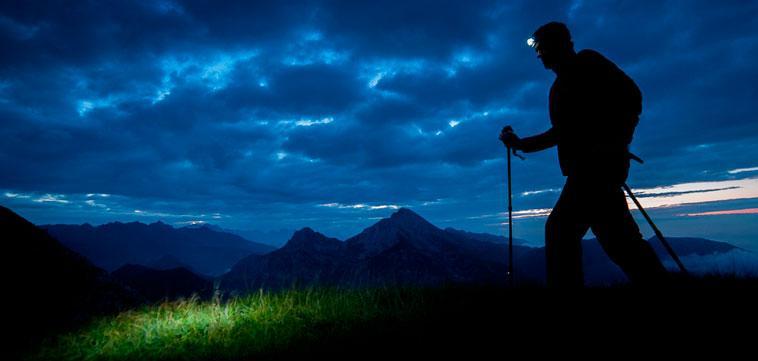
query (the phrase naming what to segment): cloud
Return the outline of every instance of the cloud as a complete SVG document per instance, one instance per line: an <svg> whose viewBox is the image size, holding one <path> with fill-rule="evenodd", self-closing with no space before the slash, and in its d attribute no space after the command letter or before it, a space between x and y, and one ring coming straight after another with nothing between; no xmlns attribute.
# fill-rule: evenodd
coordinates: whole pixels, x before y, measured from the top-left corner
<svg viewBox="0 0 758 361"><path fill-rule="evenodd" d="M297 126L310 126L322 124L327 124L331 123L334 119L331 117L327 117L319 120L315 120L303 119L296 121L295 124Z"/></svg>
<svg viewBox="0 0 758 361"><path fill-rule="evenodd" d="M734 250L724 253L702 256L694 255L683 256L681 260L687 267L690 272L698 274L714 274L739 277L755 277L758 273L758 257L755 253L742 250ZM669 269L674 270L678 269L674 261L669 259L664 261L664 265Z"/></svg>
<svg viewBox="0 0 758 361"><path fill-rule="evenodd" d="M745 179L722 181L685 183L646 189L633 189L634 194L639 196L641 202L644 208L667 207L693 203L697 203L744 199L758 198L758 178L745 178ZM630 207L634 207L634 204L629 200Z"/></svg>
<svg viewBox="0 0 758 361"><path fill-rule="evenodd" d="M520 195L524 197L528 196L541 194L548 193L553 193L558 192L562 189L556 188L551 188L547 189L543 189L532 191L525 191L520 193Z"/></svg>
<svg viewBox="0 0 758 361"><path fill-rule="evenodd" d="M578 48L596 48L627 71L644 90L644 111L632 149L646 159L646 166L633 168L629 183L642 190L641 199L647 207L752 197L753 183L745 179L758 153L758 126L753 117L754 88L746 85L758 76L752 61L758 54L758 44L752 27L758 5L704 2L681 3L639 2L476 1L463 3L424 1L379 3L351 2L258 2L164 1L108 4L76 1L65 5L16 2L0 4L0 117L0 167L14 171L0 173L5 202L28 210L36 219L81 221L135 217L135 208L155 217L175 215L225 215L221 220L233 228L300 228L299 220L344 235L370 222L365 211L375 206L371 218L390 213L393 205L423 207L434 222L460 222L474 230L486 230L485 219L468 219L483 214L501 214L505 205L505 151L496 136L503 125L512 124L520 136L534 134L549 128L548 95L554 75L544 69L524 40L542 23L555 19L568 22ZM514 201L518 210L546 210L554 204L562 182L554 149L513 162ZM112 197L89 197L85 194L108 194ZM335 223L355 216L354 223Z"/></svg>
<svg viewBox="0 0 758 361"><path fill-rule="evenodd" d="M636 195L638 198L657 197L671 197L679 195L698 193L716 192L742 188L739 186L727 186L729 187L717 188L709 188L701 189L685 190L665 192L646 191L642 190ZM667 186L663 188L670 188L674 186Z"/></svg>
<svg viewBox="0 0 758 361"><path fill-rule="evenodd" d="M368 205L363 203L353 204L327 203L317 205L321 207L344 209L360 209L371 210L388 209L397 210L402 206L391 204Z"/></svg>
<svg viewBox="0 0 758 361"><path fill-rule="evenodd" d="M754 214L758 214L758 208L748 208L746 209L740 209L726 210L703 212L696 213L692 213L680 214L683 216L688 216L692 217L701 216L708 216L731 215L741 215Z"/></svg>
<svg viewBox="0 0 758 361"><path fill-rule="evenodd" d="M35 199L34 198L34 202L41 202L39 203L49 202L65 204L67 204L71 202L67 200L66 201L65 196L60 195L56 195L46 194L42 196Z"/></svg>
<svg viewBox="0 0 758 361"><path fill-rule="evenodd" d="M727 172L730 174L736 174L746 172L751 172L758 171L758 167L752 167L748 168L741 168L729 170Z"/></svg>

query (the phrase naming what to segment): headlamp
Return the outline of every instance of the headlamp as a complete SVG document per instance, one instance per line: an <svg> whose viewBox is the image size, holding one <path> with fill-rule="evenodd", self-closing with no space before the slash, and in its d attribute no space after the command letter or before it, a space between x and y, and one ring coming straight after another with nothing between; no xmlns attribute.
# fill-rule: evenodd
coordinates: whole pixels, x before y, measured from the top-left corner
<svg viewBox="0 0 758 361"><path fill-rule="evenodd" d="M532 48L536 48L537 46L537 42L533 37L529 37L526 42L528 46Z"/></svg>

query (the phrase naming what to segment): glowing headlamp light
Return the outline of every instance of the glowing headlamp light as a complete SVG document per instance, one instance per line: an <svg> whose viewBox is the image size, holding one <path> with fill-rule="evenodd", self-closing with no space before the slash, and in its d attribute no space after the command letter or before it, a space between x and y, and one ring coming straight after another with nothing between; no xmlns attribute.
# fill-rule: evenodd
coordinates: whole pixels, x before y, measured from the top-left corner
<svg viewBox="0 0 758 361"><path fill-rule="evenodd" d="M533 37L529 37L526 42L528 46L532 48L536 48L537 46L537 42Z"/></svg>

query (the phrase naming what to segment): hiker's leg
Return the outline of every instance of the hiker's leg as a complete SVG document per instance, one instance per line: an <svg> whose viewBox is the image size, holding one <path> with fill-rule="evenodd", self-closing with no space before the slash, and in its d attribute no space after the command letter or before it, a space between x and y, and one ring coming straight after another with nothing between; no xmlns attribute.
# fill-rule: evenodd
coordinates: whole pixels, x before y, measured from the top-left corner
<svg viewBox="0 0 758 361"><path fill-rule="evenodd" d="M582 267L581 239L587 231L590 225L583 221L580 200L574 186L568 180L557 202L547 220L545 230L546 274L548 287L565 288L582 288L584 283Z"/></svg>
<svg viewBox="0 0 758 361"><path fill-rule="evenodd" d="M614 263L622 269L633 284L646 286L660 284L668 280L668 274L661 262L648 242L644 240L637 225L628 208L625 195L620 186L599 186L596 193L599 207L592 213L591 228L601 245Z"/></svg>

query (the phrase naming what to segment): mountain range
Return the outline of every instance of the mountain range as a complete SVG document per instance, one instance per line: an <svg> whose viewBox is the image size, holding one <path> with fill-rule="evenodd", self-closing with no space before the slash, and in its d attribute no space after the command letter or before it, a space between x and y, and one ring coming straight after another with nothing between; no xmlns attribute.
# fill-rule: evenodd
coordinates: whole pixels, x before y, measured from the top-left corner
<svg viewBox="0 0 758 361"><path fill-rule="evenodd" d="M597 286L619 284L627 281L626 277L619 267L614 263L610 259L605 253L596 238L582 240L582 249L583 267L586 283ZM728 243L715 241L699 238L675 237L665 237L680 258L692 255L709 256L713 255L726 254L733 251L740 251L740 249ZM541 283L545 278L545 252L544 247L534 248L514 261L514 266L518 277ZM647 240L652 246L656 253L664 264L674 262L655 236Z"/></svg>
<svg viewBox="0 0 758 361"><path fill-rule="evenodd" d="M114 270L126 264L152 265L164 262L169 259L177 266L182 266L201 274L216 276L222 274L230 269L237 261L251 254L263 254L275 250L272 246L249 241L237 235L215 229L211 226L175 228L162 222L147 224L136 222L125 223L115 222L98 226L86 225L45 225L41 227L69 248L85 256L96 265L110 271Z"/></svg>
<svg viewBox="0 0 758 361"><path fill-rule="evenodd" d="M492 235L468 232L450 228L440 229L409 209L402 208L389 217L381 220L345 241L327 237L309 228L304 228L296 232L283 248L264 255L252 255L241 260L220 280L222 288L239 292L260 288L276 288L320 284L345 286L376 285L503 284L507 268L507 239ZM591 285L605 285L623 282L627 279L621 270L609 259L595 239L583 240L583 259L586 282ZM514 241L514 266L517 280L532 283L544 283L545 258L544 247L529 247L518 244L526 242ZM739 249L727 243L695 238L670 238L670 242L680 256L724 254ZM656 239L651 239L654 248L664 262L669 258Z"/></svg>
<svg viewBox="0 0 758 361"><path fill-rule="evenodd" d="M54 239L48 232L30 223L10 210L0 206L0 236L5 250L2 265L12 311L6 318L6 327L12 331L6 337L11 353L36 344L45 337L91 320L93 316L134 308L146 300L152 302L196 295L205 298L215 295L232 295L265 289L277 289L295 286L431 286L455 284L504 284L507 265L507 246L501 238L451 229L440 229L409 209L401 209L344 241L328 237L307 227L295 232L282 248L267 253L244 256L226 274L213 278L200 276L188 269L185 260L169 255L148 259L149 266L128 263L109 273ZM607 284L623 281L623 275L608 259L595 240L583 240L586 279L591 284ZM670 242L681 257L716 257L741 250L726 243L694 238L670 238ZM544 248L535 248L517 244L514 248L516 276L523 281L544 279ZM136 226L163 229L166 236L189 231L158 224ZM206 245L216 238L210 237L204 241L192 239L190 245ZM654 240L650 239L664 261L668 259ZM210 232L217 232L205 226L191 231ZM140 240L120 239L127 244L139 244ZM124 246L114 247L114 252L123 252ZM132 237L146 233L129 233Z"/></svg>
<svg viewBox="0 0 758 361"><path fill-rule="evenodd" d="M151 224L114 222L98 227L53 225L44 227L48 233L62 240L64 244L85 255L93 261L115 269L110 276L151 300L166 297L186 296L192 293L209 294L213 280L201 274L215 275L220 290L241 293L260 288L275 289L297 286L324 285L345 287L358 286L399 285L430 286L449 284L503 284L506 279L508 252L505 237L446 228L440 229L409 209L401 208L389 217L381 220L344 241L328 237L308 227L299 230L279 249L253 243L209 225L175 228L159 222ZM589 284L611 284L625 281L625 277L618 267L611 262L595 240L583 240L585 278ZM532 283L544 283L544 248L528 247L523 240L514 240L514 263L517 279ZM694 238L673 238L669 240L680 256L725 254L738 249L726 243ZM664 261L669 259L655 239L651 239L652 244Z"/></svg>
<svg viewBox="0 0 758 361"><path fill-rule="evenodd" d="M509 241L507 237L492 234L488 233L483 233L471 232L463 230L459 230L451 227L448 227L443 230L449 233L455 234L463 237L497 244L508 244ZM528 242L526 240L518 238L513 238L513 245L521 245L528 246Z"/></svg>
<svg viewBox="0 0 758 361"><path fill-rule="evenodd" d="M507 244L485 241L461 231L440 229L409 209L402 208L389 217L381 220L345 241L327 237L309 228L304 228L294 233L291 239L281 248L265 255L253 255L243 259L221 278L221 288L239 292L259 288L279 288L300 285L320 284L346 286L375 285L412 285L471 284L502 284L507 267ZM523 246L514 246L514 256L520 256L531 249Z"/></svg>

